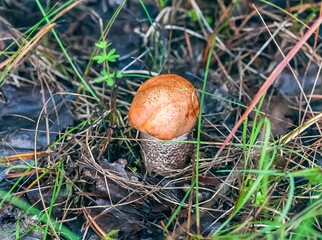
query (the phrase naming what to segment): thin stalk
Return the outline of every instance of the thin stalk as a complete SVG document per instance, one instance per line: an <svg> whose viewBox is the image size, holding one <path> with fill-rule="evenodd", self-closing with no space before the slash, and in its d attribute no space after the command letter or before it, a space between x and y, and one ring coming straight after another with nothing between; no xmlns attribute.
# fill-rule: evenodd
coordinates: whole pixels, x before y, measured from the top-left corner
<svg viewBox="0 0 322 240"><path fill-rule="evenodd" d="M199 196L198 198L199 192L199 162L200 156L201 136L202 116L203 111L202 113L203 108L206 90L207 81L208 77L211 60L211 59L216 41L216 40L215 36L212 40L209 53L208 54L204 78L203 82L203 86L201 94L200 107L200 111L198 117L197 141L196 148L195 170L195 190L196 200L195 198L196 204L196 223L198 234L199 236L200 232L200 217L199 200Z"/></svg>

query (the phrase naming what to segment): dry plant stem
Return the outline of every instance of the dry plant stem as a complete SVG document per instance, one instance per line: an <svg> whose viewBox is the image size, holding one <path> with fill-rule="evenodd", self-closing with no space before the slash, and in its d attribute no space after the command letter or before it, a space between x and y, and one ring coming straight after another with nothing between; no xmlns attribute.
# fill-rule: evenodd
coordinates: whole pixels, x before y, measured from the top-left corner
<svg viewBox="0 0 322 240"><path fill-rule="evenodd" d="M37 33L35 37L34 37L29 41L22 47L21 46L20 52L18 55L14 55L8 58L4 61L0 63L0 69L1 69L6 66L7 67L8 67L8 72L13 66L17 65L20 60L39 42L45 34L49 32L52 28L56 26L56 24L54 23L47 26L45 26ZM6 65L10 64L9 66Z"/></svg>
<svg viewBox="0 0 322 240"><path fill-rule="evenodd" d="M77 1L76 1L60 11L57 15L53 17L52 22L54 22L59 18L61 17L66 13L75 7L79 4L85 0L79 0Z"/></svg>
<svg viewBox="0 0 322 240"><path fill-rule="evenodd" d="M190 140L191 133L189 132L171 140L166 142L156 138L144 132L140 132L140 138L143 139L150 140L141 142L141 150L145 167L148 172L154 172L160 175L169 175L169 172L173 171L177 169L183 169L187 164L191 156L193 148L193 144L189 143L185 143L181 142Z"/></svg>
<svg viewBox="0 0 322 240"><path fill-rule="evenodd" d="M194 191L191 191L190 193L188 207L188 215L185 226L186 227L185 231L188 233L190 232L191 220L191 216L193 204ZM189 236L187 235L186 239L189 240ZM192 176L192 178L193 180L195 176Z"/></svg>
<svg viewBox="0 0 322 240"><path fill-rule="evenodd" d="M113 130L113 126L115 125L116 113L117 94L117 87L114 86L112 89L111 94L109 106L110 104L110 109L109 114L110 112L109 119L110 119L108 128L106 136L106 138L103 143L103 145L99 154L98 158L100 159L103 155L110 142L112 136L114 131ZM104 100L105 99L102 99L102 103Z"/></svg>
<svg viewBox="0 0 322 240"><path fill-rule="evenodd" d="M50 153L51 152L41 151L40 152L36 152L26 153L14 155L3 157L0 158L0 163L11 162L23 160L31 160L38 157L48 156Z"/></svg>
<svg viewBox="0 0 322 240"><path fill-rule="evenodd" d="M314 8L316 7L320 7L321 10L322 8L321 9L322 5L322 2L318 3L303 3L290 7L289 10L291 12L295 12L299 11L299 13L302 13L308 9Z"/></svg>
<svg viewBox="0 0 322 240"><path fill-rule="evenodd" d="M87 223L86 224L91 227L92 230L99 236L103 238L106 234L99 226L95 220L90 214L87 210L88 209L84 208L84 213L85 213L84 215L87 221Z"/></svg>
<svg viewBox="0 0 322 240"><path fill-rule="evenodd" d="M322 22L322 16L320 16L314 23L311 27L298 42L274 70L271 74L267 79L255 96L253 100L242 116L237 123L233 128L230 133L227 137L218 151L215 156L213 161L218 157L223 150L234 135L237 130L250 113L254 107L259 101L262 96L268 89L273 83L289 62L295 55L305 43L308 39L320 25Z"/></svg>
<svg viewBox="0 0 322 240"><path fill-rule="evenodd" d="M19 173L9 173L5 175L5 178L17 178L27 176L33 175L35 174L35 170L31 170L31 171Z"/></svg>
<svg viewBox="0 0 322 240"><path fill-rule="evenodd" d="M312 125L318 122L322 117L322 113L321 113L317 115L293 130L287 134L282 137L281 138L279 141L280 143L285 144L294 139L300 134Z"/></svg>

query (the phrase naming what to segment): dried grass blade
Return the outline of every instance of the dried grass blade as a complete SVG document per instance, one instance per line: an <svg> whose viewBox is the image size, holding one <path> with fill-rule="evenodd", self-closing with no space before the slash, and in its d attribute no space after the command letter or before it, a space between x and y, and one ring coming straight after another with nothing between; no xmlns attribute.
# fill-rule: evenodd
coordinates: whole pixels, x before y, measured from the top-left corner
<svg viewBox="0 0 322 240"><path fill-rule="evenodd" d="M6 66L8 71L20 61L29 51L31 49L42 39L42 37L54 27L57 25L54 23L43 27L36 35L19 50L20 53L18 55L14 55L10 57L1 63L0 64L0 69L1 69ZM6 65L10 63L10 67Z"/></svg>

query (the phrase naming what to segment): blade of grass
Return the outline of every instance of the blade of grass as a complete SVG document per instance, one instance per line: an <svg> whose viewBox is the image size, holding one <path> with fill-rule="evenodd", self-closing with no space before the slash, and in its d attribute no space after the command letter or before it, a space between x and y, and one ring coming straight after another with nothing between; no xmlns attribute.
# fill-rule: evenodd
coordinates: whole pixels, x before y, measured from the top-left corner
<svg viewBox="0 0 322 240"><path fill-rule="evenodd" d="M140 3L144 11L147 16L150 23L155 32L157 32L157 30L155 26L155 22L153 21L151 16L143 1L141 0L139 0ZM163 51L163 47L160 41L160 38L158 38L157 45L159 53L162 53ZM150 51L148 53L155 67L157 66L156 62L154 58L153 53L152 55ZM164 62L164 56L165 55L161 54L161 58L160 63Z"/></svg>
<svg viewBox="0 0 322 240"><path fill-rule="evenodd" d="M310 27L304 22L300 19L296 17L295 16L284 9L271 2L264 0L260 0L260 1L273 7L284 13L293 19L299 22L304 26L308 28Z"/></svg>
<svg viewBox="0 0 322 240"><path fill-rule="evenodd" d="M216 237L220 232L233 218L242 208L249 200L256 190L260 189L262 181L266 179L263 179L269 175L266 171L266 173L259 170L257 179L255 180L248 190L247 194L243 194L243 197L237 202L233 213L229 216L227 220L218 227L211 235L211 237ZM266 158L269 151L269 140L271 128L270 127L270 121L266 118L262 121L264 121L265 131L264 141L262 147L261 155L260 158L260 162L261 162L265 161L265 157ZM262 170L267 171L270 167L273 163L275 158L276 153L276 149L272 149L274 150L271 156L270 157L270 161L266 164L265 165Z"/></svg>
<svg viewBox="0 0 322 240"><path fill-rule="evenodd" d="M248 144L247 143L246 137L247 123L248 122L247 118L245 119L244 123L243 136L244 134L243 138L245 142L243 142L244 144L244 168L245 170L248 165L248 163L251 155L252 149L253 149L259 134L262 128L262 126L264 123L262 121L262 124L257 124L258 118L259 120L259 115L261 112L256 109L255 110L256 114L253 120L252 127ZM258 110L259 109L260 109L262 105L265 98L265 95L263 95L259 104ZM243 179L246 179L246 177L244 173L243 175Z"/></svg>
<svg viewBox="0 0 322 240"><path fill-rule="evenodd" d="M188 190L185 194L181 201L179 206L176 209L170 218L167 224L166 225L166 229L168 229L168 228L175 219L175 218L178 214L181 209L181 208L188 197L190 193L194 187L195 185L195 180L191 185Z"/></svg>
<svg viewBox="0 0 322 240"><path fill-rule="evenodd" d="M23 180L26 174L33 168L34 168L34 165L31 165L27 164L28 168L25 170L24 174L20 176L18 180L15 181L13 185L7 193L9 195L7 196L2 197L2 199L0 203L0 209L1 209L6 200L6 198L10 196L11 192L13 192L16 187L18 187L19 183Z"/></svg>
<svg viewBox="0 0 322 240"><path fill-rule="evenodd" d="M2 189L0 189L0 198L1 198L5 201L23 210L27 213L31 215L37 216L38 220L44 223L48 222L46 215L39 210L28 203L24 201L19 198L13 196L7 192ZM80 238L74 233L65 226L54 220L54 219L50 218L50 220L53 224L54 229L62 236L66 238L66 239L75 240L80 240Z"/></svg>
<svg viewBox="0 0 322 240"><path fill-rule="evenodd" d="M285 218L287 214L291 208L293 201L294 194L295 190L295 184L294 177L288 172L285 174L288 176L289 180L289 186L290 186L287 200L284 208L283 211L277 221L282 222Z"/></svg>
<svg viewBox="0 0 322 240"><path fill-rule="evenodd" d="M57 199L59 195L63 182L63 176L64 176L62 172L63 172L64 166L62 162L58 162L60 163L58 169L57 174L56 172L56 177L53 188L51 201L48 210L44 210L48 213L46 214L47 220L46 225L43 237L43 240L46 240L47 238L48 231L49 227L50 227L54 229L54 224L51 220L51 218L52 210Z"/></svg>
<svg viewBox="0 0 322 240"><path fill-rule="evenodd" d="M57 42L64 54L66 58L70 64L73 70L77 76L81 81L87 90L95 99L99 104L100 102L100 101L96 94L85 80L70 57L60 39L55 29L51 29L51 31ZM46 21L49 26L51 23L51 21L46 13L39 0L36 0L36 3Z"/></svg>
<svg viewBox="0 0 322 240"><path fill-rule="evenodd" d="M201 134L202 118L205 95L206 95L206 88L209 71L212 56L216 42L216 38L214 37L210 45L210 49L208 53L208 55L204 77L202 90L201 94L200 105L200 109L198 117L197 138L196 150L195 169L195 193L196 199L195 197L196 215L196 224L198 235L200 235L200 219L199 198L199 160L201 156L200 150L201 144Z"/></svg>

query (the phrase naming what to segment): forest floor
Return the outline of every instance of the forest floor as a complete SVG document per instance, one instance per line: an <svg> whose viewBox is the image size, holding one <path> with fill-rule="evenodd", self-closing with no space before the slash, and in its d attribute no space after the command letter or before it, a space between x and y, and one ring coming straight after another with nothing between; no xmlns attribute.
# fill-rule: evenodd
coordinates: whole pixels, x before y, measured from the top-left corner
<svg viewBox="0 0 322 240"><path fill-rule="evenodd" d="M28 1L0 0L0 236L4 239L136 239L146 240L169 239L322 239L322 140L321 135L322 113L322 28L322 1L222 1L191 0L187 1L151 0L67 0L63 1L37 0ZM128 121L127 114L136 91L147 79L162 74L177 74L192 82L199 98L200 110L193 133L194 152L188 165L179 173L162 176L146 171L139 148L143 141Z"/></svg>

